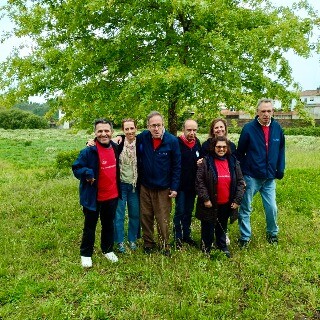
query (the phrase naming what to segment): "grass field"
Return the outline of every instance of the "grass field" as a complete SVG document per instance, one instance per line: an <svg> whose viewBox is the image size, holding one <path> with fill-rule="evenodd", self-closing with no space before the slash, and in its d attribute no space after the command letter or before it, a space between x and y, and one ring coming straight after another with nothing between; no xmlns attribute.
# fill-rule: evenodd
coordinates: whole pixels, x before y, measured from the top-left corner
<svg viewBox="0 0 320 320"><path fill-rule="evenodd" d="M82 212L78 202L78 182L69 170L59 170L55 167L56 155L62 151L83 149L89 136L85 133L60 130L18 130L12 131L0 129L0 214L1 218L0 231L1 252L0 257L0 319L150 319L320 319L320 203L319 196L320 174L320 138L299 136L287 136L287 167L284 179L277 182L277 195L279 211L280 241L278 246L268 245L265 239L265 222L260 198L256 196L252 218L253 238L248 250L240 250L237 245L238 227L236 223L230 226L231 250L233 258L229 260L217 252L213 260L209 260L196 248L187 247L181 252L174 252L171 259L158 254L147 256L143 254L141 248L135 253L121 256L118 264L111 264L101 254L97 237L95 253L93 257L94 267L86 271L80 266L79 248L83 221ZM200 241L199 221L193 220L192 228L195 240ZM238 135L229 137L237 143Z"/></svg>

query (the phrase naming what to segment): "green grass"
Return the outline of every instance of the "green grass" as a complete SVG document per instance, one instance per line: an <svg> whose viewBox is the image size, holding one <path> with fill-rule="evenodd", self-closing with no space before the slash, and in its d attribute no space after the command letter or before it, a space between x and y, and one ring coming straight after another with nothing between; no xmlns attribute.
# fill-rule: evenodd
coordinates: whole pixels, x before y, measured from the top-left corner
<svg viewBox="0 0 320 320"><path fill-rule="evenodd" d="M230 226L231 250L234 257L230 260L216 252L214 260L208 260L198 249L186 247L182 252L174 252L171 259L158 254L145 257L140 247L137 253L120 256L119 264L111 264L102 255L99 248L99 228L97 235L95 253L93 257L94 267L85 271L80 265L79 249L83 220L81 209L78 203L78 183L69 170L62 172L55 168L55 158L59 152L83 148L89 136L84 133L60 130L20 130L10 131L0 130L0 214L1 218L0 231L1 254L0 259L0 319L158 319L320 319L320 258L319 249L320 227L319 195L320 175L320 138L296 136L287 136L287 167L285 178L277 183L277 193L279 212L280 242L278 246L267 245L265 238L265 222L260 198L256 196L252 218L253 239L248 250L240 250L236 244L239 229L236 223ZM200 224L195 219L192 226L195 240L200 241ZM237 141L238 135L232 135L230 140Z"/></svg>

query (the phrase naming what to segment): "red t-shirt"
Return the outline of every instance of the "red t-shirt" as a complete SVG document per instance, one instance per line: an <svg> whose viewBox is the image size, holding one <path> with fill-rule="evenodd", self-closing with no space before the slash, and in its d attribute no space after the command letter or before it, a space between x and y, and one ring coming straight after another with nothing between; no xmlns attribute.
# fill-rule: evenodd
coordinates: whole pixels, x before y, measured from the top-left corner
<svg viewBox="0 0 320 320"><path fill-rule="evenodd" d="M118 192L116 172L116 159L114 151L112 147L106 148L97 143L97 147L99 158L99 171L98 186L98 190L97 201L105 201L111 199L118 198Z"/></svg>
<svg viewBox="0 0 320 320"><path fill-rule="evenodd" d="M229 200L230 196L230 192L231 178L227 159L223 160L218 159L214 159L214 161L217 171L218 176L217 191L217 203L220 204L226 204Z"/></svg>

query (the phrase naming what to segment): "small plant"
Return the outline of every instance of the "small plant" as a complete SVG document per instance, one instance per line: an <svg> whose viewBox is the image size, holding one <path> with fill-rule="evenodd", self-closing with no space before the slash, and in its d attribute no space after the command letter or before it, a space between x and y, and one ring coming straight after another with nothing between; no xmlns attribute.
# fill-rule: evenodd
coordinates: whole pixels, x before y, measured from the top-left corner
<svg viewBox="0 0 320 320"><path fill-rule="evenodd" d="M56 164L58 169L70 168L72 165L72 164L76 159L79 153L79 150L73 150L69 151L64 151L57 154L56 159Z"/></svg>

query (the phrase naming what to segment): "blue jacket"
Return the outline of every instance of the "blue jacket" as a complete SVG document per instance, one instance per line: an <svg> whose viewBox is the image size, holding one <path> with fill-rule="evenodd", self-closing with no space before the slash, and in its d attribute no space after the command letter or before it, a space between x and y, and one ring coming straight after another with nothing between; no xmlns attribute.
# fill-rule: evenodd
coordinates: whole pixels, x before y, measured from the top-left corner
<svg viewBox="0 0 320 320"><path fill-rule="evenodd" d="M98 151L96 145L91 147L87 147L81 151L78 157L72 165L72 169L75 177L80 180L79 189L80 200L80 204L84 207L92 211L96 211L97 207L97 190L99 175L98 177L99 169L99 162ZM120 181L119 178L120 177L119 160L117 149L117 145L111 141L111 144L114 150L116 156L117 176L117 183L118 187L119 197L121 197ZM92 185L87 180L88 179L94 178L96 179Z"/></svg>
<svg viewBox="0 0 320 320"><path fill-rule="evenodd" d="M254 120L248 123L243 128L239 140L237 150L237 157L240 162L242 173L257 179L282 179L284 174L285 164L285 139L283 131L280 125L272 118L270 123L269 140L268 153L266 150L264 134L261 126L257 119L258 115Z"/></svg>
<svg viewBox="0 0 320 320"><path fill-rule="evenodd" d="M175 136L165 131L160 145L155 151L153 148L152 136L149 130L145 130L137 135L137 146L138 168L138 174L140 182L143 186L152 189L169 189L173 191L177 191L179 186L181 166L181 157L178 140Z"/></svg>

